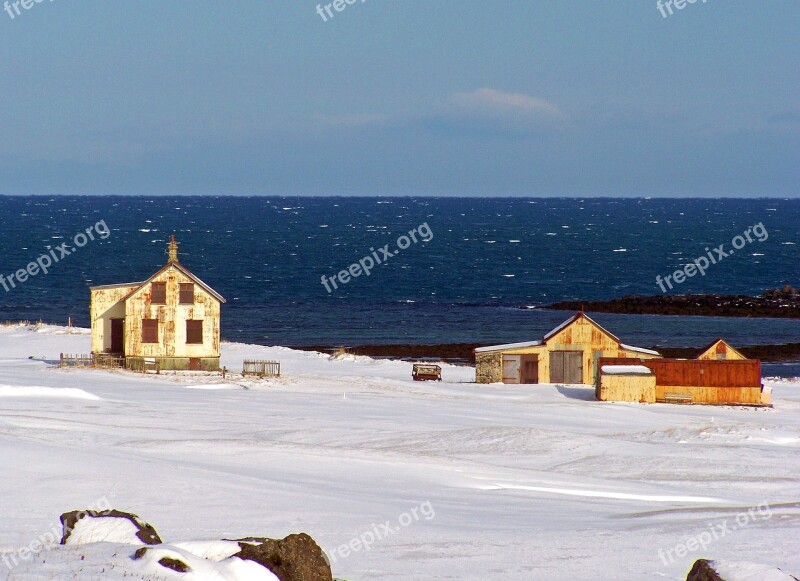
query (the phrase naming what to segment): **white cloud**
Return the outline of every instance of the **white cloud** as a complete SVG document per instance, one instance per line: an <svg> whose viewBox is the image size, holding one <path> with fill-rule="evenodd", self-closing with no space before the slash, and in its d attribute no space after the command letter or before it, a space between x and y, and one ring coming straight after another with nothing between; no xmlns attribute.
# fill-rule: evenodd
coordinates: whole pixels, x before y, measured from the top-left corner
<svg viewBox="0 0 800 581"><path fill-rule="evenodd" d="M499 113L531 115L538 115L556 118L565 118L566 116L558 107L544 100L521 93L508 93L489 88L482 88L476 91L468 93L456 93L451 100L456 106Z"/></svg>

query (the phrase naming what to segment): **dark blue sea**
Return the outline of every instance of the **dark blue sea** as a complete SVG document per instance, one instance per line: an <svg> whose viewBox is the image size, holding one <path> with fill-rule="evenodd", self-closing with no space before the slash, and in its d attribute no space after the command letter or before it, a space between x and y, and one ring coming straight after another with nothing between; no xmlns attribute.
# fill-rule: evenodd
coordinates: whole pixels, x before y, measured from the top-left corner
<svg viewBox="0 0 800 581"><path fill-rule="evenodd" d="M555 301L604 299L630 294L660 294L655 277L667 275L722 243L727 254L735 238L750 228L750 239L741 248L668 292L756 294L789 283L800 286L800 200L670 199L556 199L142 197L0 197L0 273L7 276L65 242L74 250L49 270L7 290L0 286L0 320L36 320L64 324L70 315L78 325L88 326L89 286L145 280L166 262L166 241L173 232L180 243L180 260L228 300L223 307L222 332L224 339L262 344L311 345L417 344L520 341L535 339L570 315L536 308ZM700 346L721 335L736 345L800 342L800 320L641 316L598 314L594 317L626 342L640 346ZM373 261L387 243L391 256L366 275L352 278L329 293L321 282L369 256ZM74 235L103 221L111 234L74 249ZM765 374L800 375L800 365L765 366ZM423 225L416 234L417 242L397 238Z"/></svg>

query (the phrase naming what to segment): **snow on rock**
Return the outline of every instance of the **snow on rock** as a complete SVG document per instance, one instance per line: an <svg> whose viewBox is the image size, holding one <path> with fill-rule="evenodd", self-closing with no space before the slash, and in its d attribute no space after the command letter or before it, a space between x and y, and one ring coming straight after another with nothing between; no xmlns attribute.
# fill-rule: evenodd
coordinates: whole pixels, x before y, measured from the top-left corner
<svg viewBox="0 0 800 581"><path fill-rule="evenodd" d="M154 545L162 542L158 534L152 526L140 520L136 515L116 510L94 511L74 511L62 514L61 519L63 530L62 544L83 545L91 543L104 542L138 545Z"/></svg>
<svg viewBox="0 0 800 581"><path fill-rule="evenodd" d="M257 563L231 556L240 550L239 543L221 541L205 543L203 554L199 555L186 548L198 548L199 544L186 543L143 548L136 551L133 558L140 563L143 572L155 575L164 576L168 575L170 570L181 573L179 578L189 581L281 581L278 577L269 570Z"/></svg>
<svg viewBox="0 0 800 581"><path fill-rule="evenodd" d="M687 581L798 581L796 577L788 574L772 566L743 561L711 561L703 559L698 559L687 577Z"/></svg>

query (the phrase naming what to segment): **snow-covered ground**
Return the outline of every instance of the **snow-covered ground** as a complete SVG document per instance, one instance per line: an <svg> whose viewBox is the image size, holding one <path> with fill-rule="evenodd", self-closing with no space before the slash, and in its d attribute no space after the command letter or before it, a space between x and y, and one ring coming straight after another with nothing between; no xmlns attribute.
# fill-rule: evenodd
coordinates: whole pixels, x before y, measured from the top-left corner
<svg viewBox="0 0 800 581"><path fill-rule="evenodd" d="M614 580L683 579L696 558L764 563L800 574L800 382L772 381L775 409L599 403L588 387L476 385L473 369L444 365L444 383L413 383L410 364L357 357L337 361L325 355L241 344L223 344L223 364L236 371L244 358L280 359L284 377L265 381L183 374L162 376L52 368L60 352L88 353L89 331L46 327L0 327L0 567L0 579L187 579L177 573L149 574L145 564L128 559L133 550L119 545L42 550L28 559L25 549L52 535L61 513L107 501L115 508L136 513L155 526L165 542L186 550L198 541L307 532L330 552L335 576L352 580Z"/></svg>

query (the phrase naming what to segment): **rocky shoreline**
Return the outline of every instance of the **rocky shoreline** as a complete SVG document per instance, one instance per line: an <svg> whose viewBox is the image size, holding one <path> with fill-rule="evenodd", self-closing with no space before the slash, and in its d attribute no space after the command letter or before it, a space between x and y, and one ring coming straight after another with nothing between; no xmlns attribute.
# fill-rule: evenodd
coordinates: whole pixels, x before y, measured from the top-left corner
<svg viewBox="0 0 800 581"><path fill-rule="evenodd" d="M473 349L487 345L482 343L463 343L459 344L411 345L407 344L385 345L367 345L351 347L311 346L292 347L300 350L315 351L332 354L346 352L347 354L396 359L408 361L443 361L455 364L470 365L475 363ZM766 363L789 363L800 362L800 343L790 343L788 344L748 346L735 347L748 358L759 359ZM652 346L648 347L658 351L666 358L693 358L697 356L699 347L670 347Z"/></svg>
<svg viewBox="0 0 800 581"><path fill-rule="evenodd" d="M800 291L788 285L783 288L768 291L759 296L703 294L699 295L663 295L653 296L631 295L606 301L563 301L548 305L542 308L557 310L578 311L583 310L602 313L729 317L800 318Z"/></svg>
<svg viewBox="0 0 800 581"><path fill-rule="evenodd" d="M766 291L761 296L707 294L699 295L671 295L651 296L631 295L606 301L564 301L541 307L554 310L599 312L603 313L693 316L786 318L800 318L800 290L787 285L781 289ZM344 352L348 354L390 358L412 361L444 361L457 364L473 365L475 361L473 349L487 345L480 343L456 343L451 344L416 345L408 344L382 345L364 345L351 347L331 346L301 346L292 348L327 353ZM791 363L800 362L800 343L747 346L735 347L748 358L759 359L767 363ZM698 353L698 347L675 347L649 346L669 358L695 358Z"/></svg>

